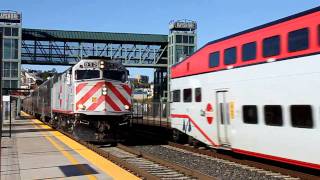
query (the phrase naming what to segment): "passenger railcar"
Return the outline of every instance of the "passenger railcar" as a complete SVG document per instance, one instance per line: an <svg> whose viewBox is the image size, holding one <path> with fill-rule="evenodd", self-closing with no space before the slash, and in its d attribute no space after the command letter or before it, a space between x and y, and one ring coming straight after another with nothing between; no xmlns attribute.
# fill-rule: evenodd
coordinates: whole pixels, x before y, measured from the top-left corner
<svg viewBox="0 0 320 180"><path fill-rule="evenodd" d="M171 89L172 93L171 114L172 127L176 138L186 134L212 147L226 149L239 153L250 155L316 169L320 169L320 98L318 94L320 87L320 6L313 9L254 28L208 43L192 55L171 68Z"/></svg>
<svg viewBox="0 0 320 180"><path fill-rule="evenodd" d="M131 114L131 87L128 80L128 72L124 66L116 60L96 59L84 59L61 74L53 77L46 81L31 93L31 96L23 100L23 109L42 119L48 121L55 126L69 130L82 139L89 140L97 140L99 141L114 138L115 130L122 126L127 125Z"/></svg>

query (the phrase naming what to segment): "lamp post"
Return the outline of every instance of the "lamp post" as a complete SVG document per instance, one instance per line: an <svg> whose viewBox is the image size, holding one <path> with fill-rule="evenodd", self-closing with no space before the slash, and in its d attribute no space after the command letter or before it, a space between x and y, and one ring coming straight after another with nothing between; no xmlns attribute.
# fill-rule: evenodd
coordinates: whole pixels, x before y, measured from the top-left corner
<svg viewBox="0 0 320 180"><path fill-rule="evenodd" d="M2 146L2 132L3 116L3 111L2 94L2 75L3 71L2 73L3 56L3 32L1 27L0 30L0 172L1 170L1 156L2 150L1 152Z"/></svg>

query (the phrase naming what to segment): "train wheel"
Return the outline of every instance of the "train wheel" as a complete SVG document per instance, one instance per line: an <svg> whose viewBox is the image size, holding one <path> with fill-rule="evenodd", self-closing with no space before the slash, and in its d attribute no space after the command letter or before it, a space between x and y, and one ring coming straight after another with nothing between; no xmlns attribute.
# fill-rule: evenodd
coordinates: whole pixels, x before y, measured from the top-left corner
<svg viewBox="0 0 320 180"><path fill-rule="evenodd" d="M173 131L172 137L174 142L179 143L185 143L186 141L186 135L180 132L179 130L175 129Z"/></svg>
<svg viewBox="0 0 320 180"><path fill-rule="evenodd" d="M199 141L194 138L190 136L188 138L188 143L190 146L199 147L200 144Z"/></svg>

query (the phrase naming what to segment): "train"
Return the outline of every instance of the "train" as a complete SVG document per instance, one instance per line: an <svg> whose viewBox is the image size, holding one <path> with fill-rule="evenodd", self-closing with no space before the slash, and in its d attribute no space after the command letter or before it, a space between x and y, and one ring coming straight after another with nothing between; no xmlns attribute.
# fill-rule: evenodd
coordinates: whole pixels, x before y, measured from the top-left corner
<svg viewBox="0 0 320 180"><path fill-rule="evenodd" d="M22 102L22 106L23 110L44 121L46 121L56 128L60 128L69 131L78 138L89 141L104 141L116 139L116 131L128 127L132 111L132 89L128 79L129 71L124 67L120 61L106 58L92 57L81 60L76 64L60 74L52 77L47 80L37 88L27 97Z"/></svg>
<svg viewBox="0 0 320 180"><path fill-rule="evenodd" d="M171 71L171 97L170 116L175 141L184 140L186 136L214 148L257 157L320 170L320 97L317 93L320 88L320 6L312 9L256 27L222 38L209 42L190 56L172 66Z"/></svg>

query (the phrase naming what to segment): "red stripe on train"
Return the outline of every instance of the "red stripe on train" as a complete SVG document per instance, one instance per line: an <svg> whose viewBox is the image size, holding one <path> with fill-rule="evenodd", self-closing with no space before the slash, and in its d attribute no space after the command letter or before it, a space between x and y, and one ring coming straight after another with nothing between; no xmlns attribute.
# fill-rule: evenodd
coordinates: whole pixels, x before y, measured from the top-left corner
<svg viewBox="0 0 320 180"><path fill-rule="evenodd" d="M76 94L77 94L88 84L86 83L80 83L82 84L78 84L78 86L76 88Z"/></svg>
<svg viewBox="0 0 320 180"><path fill-rule="evenodd" d="M127 99L123 96L113 84L109 82L106 82L106 83L108 87L116 96L124 105L130 105L130 104Z"/></svg>
<svg viewBox="0 0 320 180"><path fill-rule="evenodd" d="M78 111L78 106L79 104L83 104L98 91L104 84L104 82L100 82L96 83L83 97L76 103L76 108Z"/></svg>
<svg viewBox="0 0 320 180"><path fill-rule="evenodd" d="M244 154L261 158L268 159L272 160L286 163L291 164L302 166L315 169L320 169L320 165L318 164L311 163L295 160L270 155L258 153L256 152L252 152L244 150L233 148L232 147L232 151L237 153ZM214 143L204 131L196 124L194 120L187 115L183 114L171 114L171 117L174 118L185 118L189 119L192 123L200 132L204 137L214 145ZM215 146L217 146L216 144Z"/></svg>
<svg viewBox="0 0 320 180"><path fill-rule="evenodd" d="M105 99L108 104L116 111L121 111L120 107L107 95L105 95Z"/></svg>
<svg viewBox="0 0 320 180"><path fill-rule="evenodd" d="M103 102L104 102L105 99L103 95L99 97L96 103L94 103L90 106L89 106L87 110L93 111Z"/></svg>
<svg viewBox="0 0 320 180"><path fill-rule="evenodd" d="M128 85L122 85L123 89L129 94L127 95L131 95L132 90L131 89Z"/></svg>
<svg viewBox="0 0 320 180"><path fill-rule="evenodd" d="M199 132L214 146L220 146L214 142L204 131L200 128L192 118L187 115L183 114L171 114L171 117L174 118L184 118L189 119Z"/></svg>
<svg viewBox="0 0 320 180"><path fill-rule="evenodd" d="M275 161L283 162L286 163L295 165L302 166L315 169L319 169L320 171L320 165L318 164L311 163L295 160L280 157L264 154L259 153L255 152L252 152L244 150L232 148L233 151L240 154L244 154L261 158L268 159Z"/></svg>

